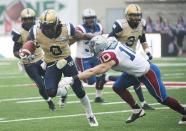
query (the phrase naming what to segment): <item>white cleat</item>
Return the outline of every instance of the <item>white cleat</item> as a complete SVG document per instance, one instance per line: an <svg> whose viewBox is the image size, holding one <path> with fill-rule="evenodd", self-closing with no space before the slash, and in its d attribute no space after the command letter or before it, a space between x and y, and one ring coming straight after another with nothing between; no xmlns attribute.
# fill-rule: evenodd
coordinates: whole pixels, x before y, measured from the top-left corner
<svg viewBox="0 0 186 131"><path fill-rule="evenodd" d="M181 125L186 124L186 117L183 116L182 119L177 123Z"/></svg>
<svg viewBox="0 0 186 131"><path fill-rule="evenodd" d="M93 127L97 127L99 125L97 121L95 116L91 116L87 118L88 121L90 126Z"/></svg>

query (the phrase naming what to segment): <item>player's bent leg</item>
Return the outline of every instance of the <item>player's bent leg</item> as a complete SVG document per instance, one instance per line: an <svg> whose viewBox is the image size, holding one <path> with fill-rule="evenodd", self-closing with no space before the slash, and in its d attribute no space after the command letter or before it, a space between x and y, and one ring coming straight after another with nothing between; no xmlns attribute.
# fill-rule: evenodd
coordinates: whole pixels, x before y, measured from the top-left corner
<svg viewBox="0 0 186 131"><path fill-rule="evenodd" d="M29 65L25 65L25 69L30 78L35 82L38 88L40 94L47 103L49 108L51 111L55 111L55 109L56 109L54 104L51 98L49 97L45 88L44 81L41 75L40 69L41 70L42 70L40 66L38 65L40 61L36 62L38 63L34 63Z"/></svg>
<svg viewBox="0 0 186 131"><path fill-rule="evenodd" d="M163 102L160 102L165 105L166 105L175 111L183 115L181 119L178 123L179 124L186 124L186 108L185 108L175 99L171 97L167 97Z"/></svg>
<svg viewBox="0 0 186 131"><path fill-rule="evenodd" d="M183 120L185 119L186 111L184 107L175 99L171 97L168 96L166 92L166 89L162 81L160 76L160 72L159 68L155 65L151 64L151 68L147 73L143 79L143 81L151 95L155 98L156 98L157 101L165 105L166 105L177 112L183 115Z"/></svg>
<svg viewBox="0 0 186 131"><path fill-rule="evenodd" d="M95 103L104 103L105 101L102 97L102 93L105 82L106 84L105 78L105 74L100 75L102 76L97 76L96 79L96 92Z"/></svg>
<svg viewBox="0 0 186 131"><path fill-rule="evenodd" d="M137 119L144 116L145 115L145 111L137 104L128 90L124 88L119 88L113 87L113 90L125 101L126 101L133 110L133 112L131 116L129 116L129 117L126 121L126 123L130 123L135 121Z"/></svg>
<svg viewBox="0 0 186 131"><path fill-rule="evenodd" d="M88 97L86 94L84 89L80 80L75 80L73 84L71 86L74 92L79 99L85 110L87 118L92 118L90 119L88 119L89 125L92 126L98 126L98 123L92 111L92 109L89 98ZM70 77L71 76L77 75L78 73L78 72L74 63L75 62L73 62L71 57L66 58L67 62L68 61L67 65L63 68L63 72L64 76ZM91 119L93 118L93 120Z"/></svg>
<svg viewBox="0 0 186 131"><path fill-rule="evenodd" d="M138 83L133 86L136 93L140 101L141 105L144 110L156 110L152 107L145 101L142 90L140 83Z"/></svg>

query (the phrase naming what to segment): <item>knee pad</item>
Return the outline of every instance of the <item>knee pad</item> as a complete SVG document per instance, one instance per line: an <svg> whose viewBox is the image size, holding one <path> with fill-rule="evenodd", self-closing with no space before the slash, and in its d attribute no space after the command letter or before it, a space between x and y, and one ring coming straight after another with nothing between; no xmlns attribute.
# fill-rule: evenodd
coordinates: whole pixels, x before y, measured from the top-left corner
<svg viewBox="0 0 186 131"><path fill-rule="evenodd" d="M57 93L57 90L52 88L50 89L48 89L46 90L48 94L48 96L53 97L55 97Z"/></svg>

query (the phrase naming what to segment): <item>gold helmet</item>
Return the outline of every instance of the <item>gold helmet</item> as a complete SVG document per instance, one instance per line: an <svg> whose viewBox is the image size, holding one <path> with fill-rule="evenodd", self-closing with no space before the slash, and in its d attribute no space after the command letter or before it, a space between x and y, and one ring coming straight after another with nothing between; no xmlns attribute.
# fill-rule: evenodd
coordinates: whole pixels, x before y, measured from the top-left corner
<svg viewBox="0 0 186 131"><path fill-rule="evenodd" d="M30 8L26 8L22 10L21 15L22 27L26 30L28 30L35 24L36 14L34 10Z"/></svg>
<svg viewBox="0 0 186 131"><path fill-rule="evenodd" d="M127 6L125 10L125 17L129 24L132 28L136 28L141 20L142 18L142 11L140 7L138 6L140 5L135 4L131 4Z"/></svg>
<svg viewBox="0 0 186 131"><path fill-rule="evenodd" d="M59 21L57 14L54 10L51 9L47 9L49 10L46 10L41 14L40 19L40 27L44 35L45 35L50 38L54 38L55 37L57 28L60 22Z"/></svg>

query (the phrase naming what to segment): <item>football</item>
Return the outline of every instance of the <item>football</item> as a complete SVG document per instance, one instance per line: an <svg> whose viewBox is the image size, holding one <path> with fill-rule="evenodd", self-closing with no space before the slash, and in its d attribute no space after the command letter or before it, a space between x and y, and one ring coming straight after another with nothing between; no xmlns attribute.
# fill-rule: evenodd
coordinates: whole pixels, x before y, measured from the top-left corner
<svg viewBox="0 0 186 131"><path fill-rule="evenodd" d="M22 57L23 58L28 56L34 54L34 53L36 49L36 47L33 41L29 40L30 41L25 42L19 52L20 57Z"/></svg>
<svg viewBox="0 0 186 131"><path fill-rule="evenodd" d="M30 51L30 54L34 54L34 53L36 49L36 47L33 41L29 40L30 41L25 42L22 47L22 49Z"/></svg>

